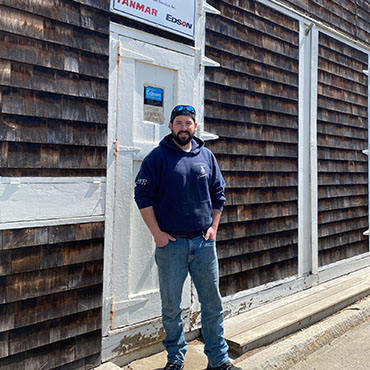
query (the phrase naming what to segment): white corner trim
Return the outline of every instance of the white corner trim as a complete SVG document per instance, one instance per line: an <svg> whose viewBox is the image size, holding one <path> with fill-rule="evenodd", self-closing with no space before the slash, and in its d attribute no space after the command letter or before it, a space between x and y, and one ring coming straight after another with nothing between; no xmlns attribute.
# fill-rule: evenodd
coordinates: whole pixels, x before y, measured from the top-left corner
<svg viewBox="0 0 370 370"><path fill-rule="evenodd" d="M220 67L220 63L219 63L216 61L215 61L208 57L204 56L203 55L202 61L202 65L208 67Z"/></svg>
<svg viewBox="0 0 370 370"><path fill-rule="evenodd" d="M299 92L298 107L299 111L298 118L299 127L298 134L298 226L298 276L301 277L308 273L312 270L312 255L311 232L311 193L310 170L310 128L311 100L310 96L311 92L311 37L310 33L313 28L300 20L299 31Z"/></svg>
<svg viewBox="0 0 370 370"><path fill-rule="evenodd" d="M220 15L221 13L220 11L209 4L205 1L203 2L204 6L204 10L206 13L217 14L215 15Z"/></svg>
<svg viewBox="0 0 370 370"><path fill-rule="evenodd" d="M370 144L369 146L370 140L370 136L369 123L368 126L368 149L364 150L363 153L367 155L368 155L368 194L370 194ZM370 115L370 77L368 77L368 118ZM370 66L370 51L368 54L368 67L367 74L366 71L363 72L369 76ZM370 226L370 205L369 203L368 210L368 226ZM365 236L369 236L369 229L363 233ZM369 252L370 250L370 237L369 239L368 245L369 247Z"/></svg>
<svg viewBox="0 0 370 370"><path fill-rule="evenodd" d="M318 85L318 78L319 32L316 26L314 24L311 30L311 84L310 107L310 164L311 170L310 174L311 190L311 217L312 221L311 228L312 256L312 273L316 274L318 270L318 164L317 141L317 119Z"/></svg>
<svg viewBox="0 0 370 370"><path fill-rule="evenodd" d="M212 140L216 140L220 137L217 135L203 130L199 132L199 136L203 141Z"/></svg>
<svg viewBox="0 0 370 370"><path fill-rule="evenodd" d="M105 177L2 177L0 180L0 230L31 227L65 224L82 223L100 221L104 221L105 215L105 195L106 181Z"/></svg>

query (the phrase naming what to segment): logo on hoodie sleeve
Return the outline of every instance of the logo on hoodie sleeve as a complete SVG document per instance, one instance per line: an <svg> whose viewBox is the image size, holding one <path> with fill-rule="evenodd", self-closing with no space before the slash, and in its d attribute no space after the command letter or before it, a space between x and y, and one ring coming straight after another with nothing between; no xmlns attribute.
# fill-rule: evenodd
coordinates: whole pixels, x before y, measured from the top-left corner
<svg viewBox="0 0 370 370"><path fill-rule="evenodd" d="M148 180L144 178L140 178L136 180L136 185L140 185L145 186L147 185Z"/></svg>

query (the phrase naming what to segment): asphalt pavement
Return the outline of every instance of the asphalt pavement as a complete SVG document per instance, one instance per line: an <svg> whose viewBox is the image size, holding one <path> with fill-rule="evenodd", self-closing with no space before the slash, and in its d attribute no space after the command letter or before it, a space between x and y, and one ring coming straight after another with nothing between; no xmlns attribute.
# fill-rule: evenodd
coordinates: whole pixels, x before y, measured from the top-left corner
<svg viewBox="0 0 370 370"><path fill-rule="evenodd" d="M291 368L291 370L370 370L370 364L369 358L370 350L370 321L367 321L352 329L310 355Z"/></svg>

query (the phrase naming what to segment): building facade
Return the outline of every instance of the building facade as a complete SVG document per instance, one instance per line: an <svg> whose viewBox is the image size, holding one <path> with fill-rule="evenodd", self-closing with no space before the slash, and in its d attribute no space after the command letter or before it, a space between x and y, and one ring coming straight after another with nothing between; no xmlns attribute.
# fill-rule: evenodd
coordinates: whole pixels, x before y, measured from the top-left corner
<svg viewBox="0 0 370 370"><path fill-rule="evenodd" d="M368 122L369 118L370 4L363 0L288 1L250 0L190 1L184 10L175 0L166 2L106 0L1 1L0 9L0 369L89 369L113 358L122 363L157 349L163 334L152 241L132 200L133 180L143 158L168 131L167 122L171 107L178 103L192 104L197 108L200 126L198 134L215 154L227 184L227 201L220 224L217 247L220 267L220 286L227 318L268 302L369 265L369 209ZM187 280L184 292L184 320L189 338L199 335L199 306L191 280ZM165 13L170 25L151 22L164 6L174 9Z"/></svg>

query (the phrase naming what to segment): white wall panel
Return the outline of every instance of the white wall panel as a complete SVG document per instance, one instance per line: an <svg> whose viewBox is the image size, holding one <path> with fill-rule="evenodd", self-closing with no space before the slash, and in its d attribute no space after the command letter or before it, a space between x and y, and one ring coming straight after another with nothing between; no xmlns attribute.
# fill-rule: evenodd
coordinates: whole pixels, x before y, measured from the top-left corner
<svg viewBox="0 0 370 370"><path fill-rule="evenodd" d="M98 221L104 220L105 208L105 195L106 181L105 177L59 177L53 178L47 177L43 178L29 177L2 177L0 180L0 230L27 227Z"/></svg>

